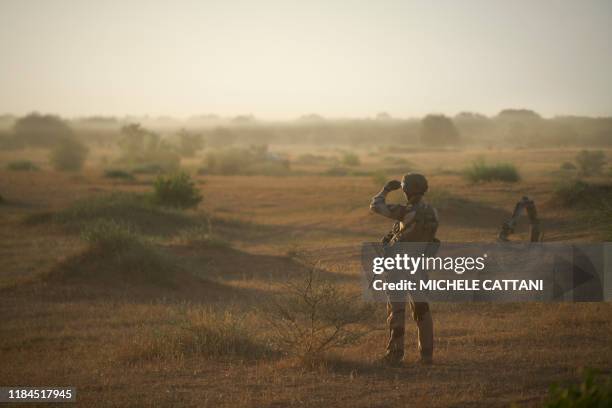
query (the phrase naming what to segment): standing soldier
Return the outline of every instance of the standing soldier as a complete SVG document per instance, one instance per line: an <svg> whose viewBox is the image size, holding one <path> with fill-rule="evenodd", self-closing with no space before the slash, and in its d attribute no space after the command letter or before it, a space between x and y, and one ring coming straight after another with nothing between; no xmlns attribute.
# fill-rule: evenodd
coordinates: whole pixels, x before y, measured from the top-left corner
<svg viewBox="0 0 612 408"><path fill-rule="evenodd" d="M437 211L423 200L423 196L428 189L428 182L422 174L408 174L403 177L402 182L395 180L388 181L382 190L371 201L370 210L381 215L399 222L399 230L396 236L397 242L416 242L423 243L434 242L438 224ZM400 365L404 355L404 338L406 301L397 302L389 299L387 305L387 322L389 333L389 339L382 362L391 365ZM415 301L411 297L409 301L411 311L418 328L418 347L420 354L420 361L424 364L431 364L433 356L433 323L428 303ZM385 200L388 192L402 188L408 202L407 205L395 204L387 204Z"/></svg>

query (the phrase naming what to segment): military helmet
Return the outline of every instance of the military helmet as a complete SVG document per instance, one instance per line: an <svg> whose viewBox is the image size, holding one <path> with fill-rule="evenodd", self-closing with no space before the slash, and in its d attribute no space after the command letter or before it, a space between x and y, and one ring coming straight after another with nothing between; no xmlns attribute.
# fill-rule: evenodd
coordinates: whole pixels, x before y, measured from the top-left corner
<svg viewBox="0 0 612 408"><path fill-rule="evenodd" d="M410 173L403 176L401 184L403 190L407 195L424 194L428 189L428 183L426 178L421 174L414 173Z"/></svg>

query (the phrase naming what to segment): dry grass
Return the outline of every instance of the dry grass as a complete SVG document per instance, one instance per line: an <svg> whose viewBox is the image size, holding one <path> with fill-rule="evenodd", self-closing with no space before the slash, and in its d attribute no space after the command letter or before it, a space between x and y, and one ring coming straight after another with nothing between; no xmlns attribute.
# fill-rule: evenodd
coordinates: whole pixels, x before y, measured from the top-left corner
<svg viewBox="0 0 612 408"><path fill-rule="evenodd" d="M370 177L316 177L329 163L301 164L299 170L309 175L290 177L242 176L199 176L206 199L193 214L145 208L132 202L103 210L95 204L80 206L118 191L141 194L151 189L151 180L139 175L139 183L117 183L104 177L103 171L93 167L102 152L92 150L88 166L80 176L49 171L41 152L29 151L19 158L0 151L0 170L10 161L28 159L42 168L37 172L0 171L0 192L7 202L0 207L0 349L2 357L0 385L76 385L80 406L346 406L465 406L540 405L551 383L576 380L581 367L611 368L612 307L608 304L438 304L432 305L436 336L436 364L425 368L410 364L400 369L383 369L373 364L384 348L385 330L369 333L359 343L329 355L315 370L307 370L271 349L270 332L258 307L304 269L285 254L294 247L321 261L327 279L351 292L359 289L359 243L379 239L390 225L382 218L369 215L366 205L379 188ZM576 149L511 150L393 153L430 176L432 200L440 209L442 241L490 241L518 198L525 194L536 200L547 240L599 241L607 233L584 222L573 209L553 204L559 163L574 159ZM67 264L81 271L108 273L125 268L106 255L82 258L93 249L77 232L94 219L124 221L151 242L153 252L170 257L172 265L179 266L175 285L143 285L141 280L127 284L95 280L42 281L38 277ZM512 184L491 182L473 185L462 179L459 169L484 154L488 161L520 163L521 181ZM361 170L372 172L380 165L380 157L360 152ZM416 360L415 328L408 321L407 358ZM368 318L367 324L385 328L382 304ZM25 218L44 213L38 223L24 223ZM72 222L56 222L62 213ZM314 151L310 153L329 156L331 151ZM526 230L520 230L516 237L525 237Z"/></svg>

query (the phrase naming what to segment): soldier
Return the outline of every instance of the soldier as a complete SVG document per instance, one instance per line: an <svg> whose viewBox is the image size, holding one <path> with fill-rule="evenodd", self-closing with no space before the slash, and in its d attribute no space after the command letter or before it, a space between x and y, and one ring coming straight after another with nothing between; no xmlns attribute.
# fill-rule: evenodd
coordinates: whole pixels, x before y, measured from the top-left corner
<svg viewBox="0 0 612 408"><path fill-rule="evenodd" d="M434 242L438 224L437 211L423 200L423 196L428 189L428 182L422 174L408 174L403 177L402 182L395 180L388 181L382 190L371 201L370 210L381 215L399 222L399 231L396 236L397 242ZM387 322L389 333L389 339L382 362L391 365L400 365L404 355L404 338L406 301L397 302L389 299L387 305ZM428 303L415 301L411 297L409 301L412 316L418 327L418 347L420 354L420 362L424 364L431 364L433 356L433 323ZM401 187L408 202L407 205L395 204L388 204L384 201L388 193Z"/></svg>

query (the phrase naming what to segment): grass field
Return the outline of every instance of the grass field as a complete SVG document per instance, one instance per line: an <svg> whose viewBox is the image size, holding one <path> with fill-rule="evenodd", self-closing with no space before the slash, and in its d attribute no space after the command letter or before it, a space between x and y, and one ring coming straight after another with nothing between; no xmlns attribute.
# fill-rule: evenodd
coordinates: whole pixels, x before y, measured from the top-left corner
<svg viewBox="0 0 612 408"><path fill-rule="evenodd" d="M403 368L382 368L373 363L385 348L384 307L380 304L365 323L375 328L356 345L331 353L313 369L272 348L260 306L305 270L295 252L320 263L328 279L349 291L360 291L359 252L361 242L379 240L391 223L368 212L369 199L382 187L375 173L390 153L358 151L362 176L322 176L329 165L318 163L293 165L294 176L193 176L205 200L196 209L178 212L133 209L123 215L135 224L144 240L140 255L131 258L122 252L105 253L91 246L67 220L75 203L115 192L139 193L151 190L152 176L117 179L104 177L104 168L97 163L109 152L93 151L84 171L75 174L51 171L41 151L0 152L0 263L0 384L7 386L76 386L79 406L347 406L363 407L412 406L538 406L544 401L550 383L576 381L583 366L609 370L612 366L612 307L609 303L509 304L433 304L436 362L430 368L409 363L417 358L414 324L407 322L408 362ZM401 177L402 168L421 171L429 177L431 202L439 209L441 224L438 235L442 241L485 242L494 240L502 222L508 218L516 201L526 194L535 200L542 220L545 241L575 241L596 242L609 239L612 220L559 205L554 198L555 185L576 175L559 169L561 163L573 159L578 149L427 151L392 154L399 164L387 176ZM464 169L481 156L489 162L515 163L521 176L518 182L470 183L462 174ZM24 159L32 161L40 171L11 171L5 164ZM183 168L196 170L200 158L183 161ZM291 160L310 151L291 148ZM317 155L341 155L332 149L319 149ZM80 225L92 222L95 211L79 220ZM514 239L525 239L527 228L521 228ZM163 279L151 279L150 268ZM390 199L402 200L397 192Z"/></svg>

